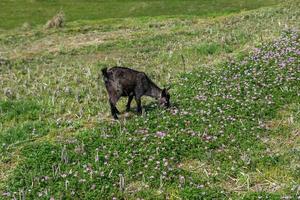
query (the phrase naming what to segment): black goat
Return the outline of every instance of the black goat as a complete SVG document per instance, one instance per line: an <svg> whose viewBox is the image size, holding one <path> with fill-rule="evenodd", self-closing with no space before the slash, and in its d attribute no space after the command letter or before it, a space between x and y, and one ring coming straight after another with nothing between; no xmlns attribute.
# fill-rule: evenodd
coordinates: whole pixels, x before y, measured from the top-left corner
<svg viewBox="0 0 300 200"><path fill-rule="evenodd" d="M142 115L141 97L144 95L152 97L158 99L160 104L166 107L170 107L170 101L169 103L170 96L167 89L160 89L157 85L152 82L144 72L140 72L129 68L123 67L113 67L109 69L106 68L102 69L103 78L109 97L109 104L110 102L112 116L116 119L119 117L116 115L120 113L116 107L117 102L121 96L128 96L128 102L126 108L127 113L130 109L130 104L134 96L137 104L137 113Z"/></svg>

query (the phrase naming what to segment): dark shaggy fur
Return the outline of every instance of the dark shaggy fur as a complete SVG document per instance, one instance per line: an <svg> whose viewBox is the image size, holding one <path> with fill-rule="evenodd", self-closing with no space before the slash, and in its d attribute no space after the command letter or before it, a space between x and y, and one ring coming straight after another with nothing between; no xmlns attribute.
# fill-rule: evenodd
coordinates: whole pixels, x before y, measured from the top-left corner
<svg viewBox="0 0 300 200"><path fill-rule="evenodd" d="M120 113L116 107L117 102L121 96L128 96L128 102L126 107L126 111L130 111L130 105L133 98L134 97L137 104L137 113L142 115L141 97L145 95L145 96L149 96L158 99L160 104L164 105L165 107L169 107L170 103L169 101L170 97L169 93L168 93L167 89L161 89L149 79L149 78L144 72L140 72L129 68L123 67L115 67L108 69L106 68L102 69L102 73L105 84L109 97L109 104L110 102L112 116L116 119L119 117L116 115Z"/></svg>

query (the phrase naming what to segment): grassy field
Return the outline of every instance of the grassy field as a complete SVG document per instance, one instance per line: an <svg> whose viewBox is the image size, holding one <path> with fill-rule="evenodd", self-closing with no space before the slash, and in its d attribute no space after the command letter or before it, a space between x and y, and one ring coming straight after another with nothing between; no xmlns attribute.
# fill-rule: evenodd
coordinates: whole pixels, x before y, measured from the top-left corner
<svg viewBox="0 0 300 200"><path fill-rule="evenodd" d="M197 199L297 199L300 194L300 129L300 32L300 1L291 1L275 5L276 1L224 1L203 1L199 9L194 1L147 1L115 1L109 3L99 2L109 13L98 12L93 2L88 4L64 2L57 6L54 1L24 1L25 6L17 1L7 1L5 12L0 12L1 18L7 19L0 25L3 29L0 35L0 199ZM172 86L171 93L172 107L167 110L159 109L154 100L143 98L144 116L135 116L134 109L128 114L123 113L119 121L112 120L103 83L99 76L100 68L117 65L127 66L144 71L161 86ZM61 6L67 18L66 27L59 29L45 29L41 27ZM13 8L28 10L13 15L6 12ZM121 111L125 110L125 99L118 104ZM19 27L25 20L34 27ZM38 8L43 14L37 16L31 15ZM126 6L139 9L129 11ZM217 13L210 11L220 6Z"/></svg>
<svg viewBox="0 0 300 200"><path fill-rule="evenodd" d="M218 16L231 13L258 8L263 6L273 5L281 1L275 0L254 0L250 1L240 0L216 0L212 1L208 0L192 0L188 1L174 0L118 0L102 1L98 0L94 1L72 0L52 0L46 1L24 0L10 1L12 0L2 0L0 3L0 29L7 29L21 27L23 23L28 23L32 25L43 24L60 10L62 10L66 13L68 21L89 20L95 20L111 18L138 17L144 16L179 15L215 16Z"/></svg>

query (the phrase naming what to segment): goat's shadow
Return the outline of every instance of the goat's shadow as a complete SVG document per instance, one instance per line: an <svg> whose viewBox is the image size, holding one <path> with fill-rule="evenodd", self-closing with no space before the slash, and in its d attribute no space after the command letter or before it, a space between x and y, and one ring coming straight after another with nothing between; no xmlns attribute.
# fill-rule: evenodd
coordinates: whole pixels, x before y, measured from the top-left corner
<svg viewBox="0 0 300 200"><path fill-rule="evenodd" d="M143 112L147 113L152 112L156 110L160 110L164 109L168 111L169 112L173 109L179 109L179 104L173 102L169 108L161 107L158 103L154 102L150 102L150 103L143 105ZM134 107L130 107L132 108L127 112L128 111L121 111L120 113L124 118L129 119L133 117L135 115L137 115L136 108L137 108L135 105Z"/></svg>

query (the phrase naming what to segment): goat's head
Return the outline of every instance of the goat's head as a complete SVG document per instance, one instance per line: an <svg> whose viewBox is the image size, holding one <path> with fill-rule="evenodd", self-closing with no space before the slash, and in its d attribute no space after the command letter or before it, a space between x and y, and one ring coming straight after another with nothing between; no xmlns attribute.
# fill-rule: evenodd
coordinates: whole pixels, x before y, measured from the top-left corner
<svg viewBox="0 0 300 200"><path fill-rule="evenodd" d="M164 88L161 93L161 98L160 96L159 101L160 105L167 107L167 108L170 107L170 96L169 91L168 93L169 88Z"/></svg>

